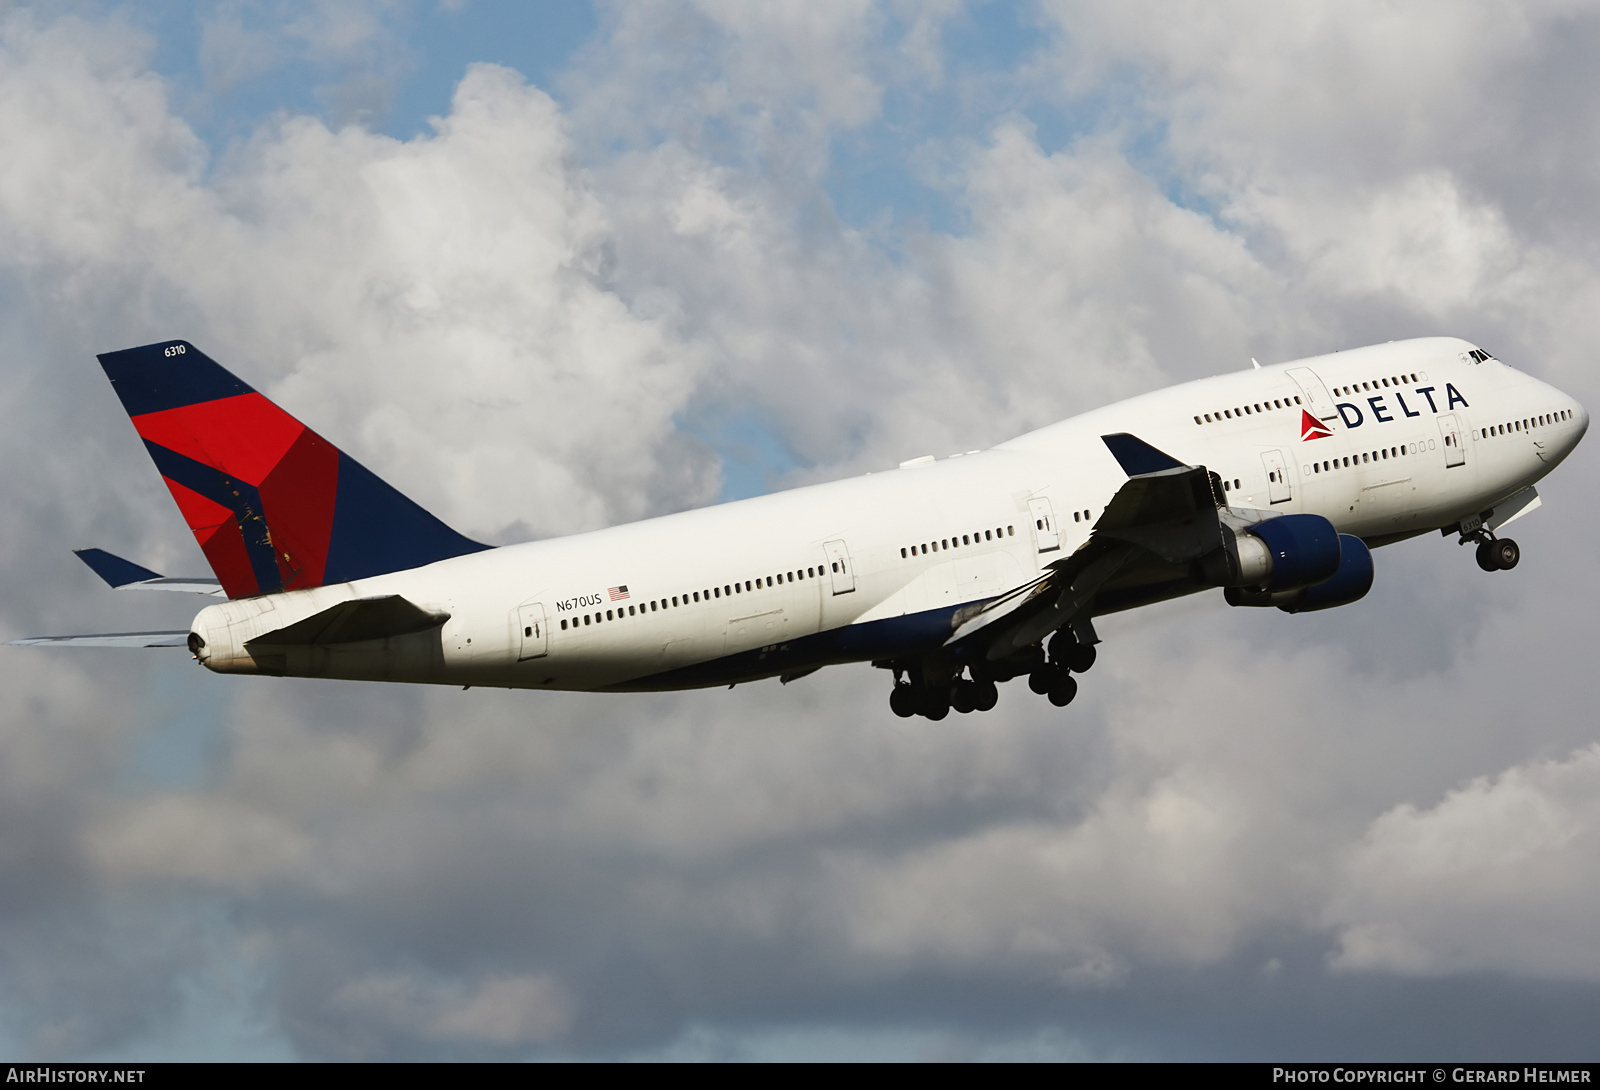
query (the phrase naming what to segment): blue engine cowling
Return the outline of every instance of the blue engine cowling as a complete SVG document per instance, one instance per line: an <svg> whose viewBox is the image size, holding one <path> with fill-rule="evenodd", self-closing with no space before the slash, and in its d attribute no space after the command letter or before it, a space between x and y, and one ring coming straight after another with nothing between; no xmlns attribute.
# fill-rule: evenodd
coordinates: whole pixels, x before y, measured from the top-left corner
<svg viewBox="0 0 1600 1090"><path fill-rule="evenodd" d="M1357 601L1367 594L1374 582L1374 568L1371 552L1361 539L1352 535L1339 535L1341 547L1341 559L1334 576L1322 582L1304 589L1296 601L1278 606L1285 612L1294 613L1312 611L1340 606Z"/></svg>
<svg viewBox="0 0 1600 1090"><path fill-rule="evenodd" d="M1328 519L1315 514L1289 514L1267 520L1249 528L1248 532L1264 541L1271 555L1271 574L1263 589L1270 591L1281 591L1312 586L1334 577L1341 567L1341 537Z"/></svg>
<svg viewBox="0 0 1600 1090"><path fill-rule="evenodd" d="M1369 591L1374 579L1374 567L1370 551L1359 536L1336 534L1340 553L1330 575L1313 585L1280 590L1231 587L1225 589L1226 600L1233 606L1275 606L1288 613L1306 612L1336 607L1357 601ZM1321 518L1317 516L1283 516L1251 529L1259 535L1262 529L1290 518ZM1274 576L1279 571L1274 564Z"/></svg>

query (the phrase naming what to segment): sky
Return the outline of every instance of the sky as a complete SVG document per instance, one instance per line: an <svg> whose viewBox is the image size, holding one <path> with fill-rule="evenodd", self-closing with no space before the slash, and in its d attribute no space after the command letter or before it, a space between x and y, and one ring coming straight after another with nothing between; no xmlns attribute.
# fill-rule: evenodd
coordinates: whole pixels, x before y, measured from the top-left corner
<svg viewBox="0 0 1600 1090"><path fill-rule="evenodd" d="M68 550L97 545L169 574L205 574L204 562L93 359L96 351L188 339L459 530L494 544L561 535L986 446L1090 408L1191 378L1411 336L1460 335L1592 406L1600 399L1600 5L1568 2L1258 3L637 0L626 4L275 0L124 5L0 3L0 498L0 636L186 627L196 604L107 590ZM1581 446L1517 527L1521 566L1486 576L1453 540L1431 534L1380 550L1368 598L1323 614L1228 609L1217 592L1101 620L1100 660L1068 710L1007 685L994 712L934 722L891 715L886 674L863 665L724 690L630 696L442 690L207 674L180 652L0 650L0 1055L30 1060L165 1059L1592 1059L1600 1042L1600 730L1590 706L1600 474Z"/></svg>

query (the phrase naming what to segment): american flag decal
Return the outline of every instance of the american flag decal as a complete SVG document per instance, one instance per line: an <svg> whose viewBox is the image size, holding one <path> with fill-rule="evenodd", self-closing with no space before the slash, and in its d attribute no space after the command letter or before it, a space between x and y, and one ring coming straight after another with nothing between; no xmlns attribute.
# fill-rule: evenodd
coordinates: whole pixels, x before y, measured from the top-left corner
<svg viewBox="0 0 1600 1090"><path fill-rule="evenodd" d="M620 586L611 587L607 590L611 601L619 601L630 597L628 589L625 584Z"/></svg>

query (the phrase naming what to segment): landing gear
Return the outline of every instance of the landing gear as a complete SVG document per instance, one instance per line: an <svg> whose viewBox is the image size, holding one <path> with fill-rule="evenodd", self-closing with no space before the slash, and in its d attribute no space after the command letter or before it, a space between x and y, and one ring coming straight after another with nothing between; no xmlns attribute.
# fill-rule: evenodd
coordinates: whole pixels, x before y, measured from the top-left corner
<svg viewBox="0 0 1600 1090"><path fill-rule="evenodd" d="M1047 696L1051 703L1058 707L1066 706L1076 697L1078 689L1078 683L1063 663L1051 663L1038 668L1029 675L1029 688L1037 694Z"/></svg>
<svg viewBox="0 0 1600 1090"><path fill-rule="evenodd" d="M1075 673L1086 673L1094 664L1097 657L1096 646L1091 642L1080 642L1075 632L1070 628L1063 628L1051 638L1049 646L1050 657L1052 661Z"/></svg>
<svg viewBox="0 0 1600 1090"><path fill-rule="evenodd" d="M895 715L905 719L918 714L935 721L944 719L953 708L963 712L978 710L979 704L986 696L983 686L978 683L959 681L954 684L930 688L907 681L897 681L890 694L890 706ZM993 707L997 694L989 698L988 707Z"/></svg>
<svg viewBox="0 0 1600 1090"><path fill-rule="evenodd" d="M1459 544L1465 544L1471 541L1476 541L1475 559L1479 567L1486 572L1504 571L1514 569L1520 561L1520 548L1513 539L1495 537L1492 531L1482 526L1471 532L1463 532Z"/></svg>
<svg viewBox="0 0 1600 1090"><path fill-rule="evenodd" d="M958 681L953 684L951 691L951 705L954 710L964 713L975 711L987 711L996 706L998 699L998 688L993 681Z"/></svg>
<svg viewBox="0 0 1600 1090"><path fill-rule="evenodd" d="M1516 566L1520 560L1520 550L1517 544L1511 539L1497 539L1491 543L1490 555L1498 570L1510 570Z"/></svg>
<svg viewBox="0 0 1600 1090"><path fill-rule="evenodd" d="M999 660L978 659L964 668L951 659L881 661L874 664L894 671L896 681L889 698L893 713L903 719L919 715L938 722L952 711L963 714L993 710L998 701L998 684L1026 674L1030 689L1061 708L1075 700L1079 685L1073 674L1086 672L1096 661L1093 630L1086 621L1073 628L1063 628L1049 641L1048 650L1036 643Z"/></svg>

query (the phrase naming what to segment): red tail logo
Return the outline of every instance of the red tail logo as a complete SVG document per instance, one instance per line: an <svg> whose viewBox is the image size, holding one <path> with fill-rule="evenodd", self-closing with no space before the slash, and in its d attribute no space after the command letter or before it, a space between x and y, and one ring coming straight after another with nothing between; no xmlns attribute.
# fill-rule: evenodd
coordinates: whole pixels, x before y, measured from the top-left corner
<svg viewBox="0 0 1600 1090"><path fill-rule="evenodd" d="M1314 417L1307 411L1302 409L1302 441L1308 441L1332 436L1332 431L1320 421Z"/></svg>

